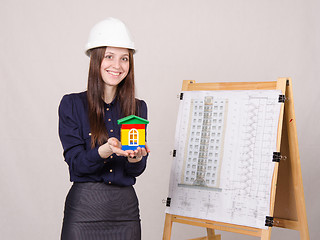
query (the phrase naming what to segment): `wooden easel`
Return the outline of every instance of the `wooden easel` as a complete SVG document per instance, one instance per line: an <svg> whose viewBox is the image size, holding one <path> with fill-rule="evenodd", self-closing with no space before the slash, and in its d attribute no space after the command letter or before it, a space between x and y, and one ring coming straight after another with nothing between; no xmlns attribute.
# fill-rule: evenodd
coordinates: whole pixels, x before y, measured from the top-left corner
<svg viewBox="0 0 320 240"><path fill-rule="evenodd" d="M283 228L296 230L300 232L300 240L309 240L309 235L306 212L302 178L297 136L292 87L292 82L290 78L280 78L276 81L268 82L208 83L196 83L192 80L187 80L183 81L182 91L193 91L226 90L267 90L280 89L285 97L284 105L281 109L278 128L277 145L277 149L281 154L280 163L276 163L273 176L271 189L270 202L270 216L274 216L269 222L270 225ZM175 222L207 228L207 236L189 240L221 240L221 235L215 235L215 230L219 230L226 231L259 237L263 240L270 240L271 236L271 226L266 229L262 229L231 224L202 219L193 218L170 214L166 214L163 236L163 240L171 240L172 223Z"/></svg>

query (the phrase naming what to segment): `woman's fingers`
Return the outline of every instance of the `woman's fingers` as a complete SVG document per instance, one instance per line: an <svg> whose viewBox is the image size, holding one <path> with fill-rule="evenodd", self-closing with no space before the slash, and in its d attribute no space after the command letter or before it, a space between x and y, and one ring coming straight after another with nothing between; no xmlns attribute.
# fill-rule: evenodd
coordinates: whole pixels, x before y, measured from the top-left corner
<svg viewBox="0 0 320 240"><path fill-rule="evenodd" d="M116 138L113 137L108 139L108 144L109 144L111 149L115 154L119 156L123 156L128 157L129 153L127 152L122 150L121 147L121 142Z"/></svg>
<svg viewBox="0 0 320 240"><path fill-rule="evenodd" d="M146 142L145 145L145 149L147 153L150 153L150 150Z"/></svg>
<svg viewBox="0 0 320 240"><path fill-rule="evenodd" d="M128 157L129 156L128 152L122 150L116 147L114 147L114 153L119 156L123 156Z"/></svg>
<svg viewBox="0 0 320 240"><path fill-rule="evenodd" d="M112 146L119 148L121 148L121 142L116 138L113 137L108 139L108 143Z"/></svg>

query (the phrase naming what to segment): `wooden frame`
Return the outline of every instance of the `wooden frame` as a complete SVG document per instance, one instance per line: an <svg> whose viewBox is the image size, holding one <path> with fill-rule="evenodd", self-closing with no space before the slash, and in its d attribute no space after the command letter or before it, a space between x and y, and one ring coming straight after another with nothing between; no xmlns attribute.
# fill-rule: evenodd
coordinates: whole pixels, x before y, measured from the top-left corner
<svg viewBox="0 0 320 240"><path fill-rule="evenodd" d="M226 90L269 90L280 89L286 97L285 104L281 107L277 139L277 149L281 154L281 158L280 163L276 163L272 181L270 199L270 216L274 216L273 226L296 230L300 231L300 240L309 240L309 234L306 213L301 170L296 127L294 109L292 87L292 80L289 78L278 78L278 81L262 82L251 82L197 83L193 80L183 80L182 91L193 91ZM171 240L172 223L175 222L207 228L207 236L193 239L191 240L220 240L222 235L216 235L214 230L219 230L226 231L259 237L263 240L270 240L271 236L271 226L266 229L261 229L202 219L193 218L170 214L166 214L163 236L163 240Z"/></svg>

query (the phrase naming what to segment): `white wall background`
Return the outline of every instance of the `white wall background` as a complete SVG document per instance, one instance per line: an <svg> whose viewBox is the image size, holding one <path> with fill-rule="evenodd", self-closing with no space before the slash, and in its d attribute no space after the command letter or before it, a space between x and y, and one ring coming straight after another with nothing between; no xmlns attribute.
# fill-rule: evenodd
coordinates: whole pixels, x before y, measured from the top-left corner
<svg viewBox="0 0 320 240"><path fill-rule="evenodd" d="M59 239L65 197L70 186L67 166L63 161L62 150L57 133L57 107L62 96L67 93L85 90L89 59L84 55L83 50L91 27L98 21L110 16L122 19L128 26L134 36L138 52L135 56L138 97L146 100L149 107L149 143L151 150L147 170L138 180L136 186L140 201L143 232L143 240L153 240L162 239L165 206L162 202L167 196L172 158L170 154L173 144L176 116L179 102L177 97L184 79L192 79L198 82L264 81L275 80L279 77L292 77L301 162L310 235L311 239L317 239L320 233L318 220L320 216L319 199L319 136L320 53L319 42L320 2L316 0L134 0L70 0L66 1L60 0L2 0L0 10L0 77L1 81L0 108L0 125L1 129L0 150L1 159L0 176L0 239L13 239L52 240ZM202 236L206 229L173 224L172 240L178 240ZM297 231L273 229L272 240L300 239ZM224 240L239 239L257 239L247 236L218 231Z"/></svg>

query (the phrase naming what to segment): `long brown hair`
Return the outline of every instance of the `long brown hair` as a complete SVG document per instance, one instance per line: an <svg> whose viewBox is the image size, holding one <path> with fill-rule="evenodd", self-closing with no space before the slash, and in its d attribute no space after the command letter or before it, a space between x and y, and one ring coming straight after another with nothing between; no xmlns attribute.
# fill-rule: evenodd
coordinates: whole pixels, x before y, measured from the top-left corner
<svg viewBox="0 0 320 240"><path fill-rule="evenodd" d="M104 82L102 78L100 70L100 66L103 60L105 53L106 47L100 47L91 50L90 55L90 62L88 78L87 94L88 102L88 110L89 120L91 132L91 145L93 149L96 145L96 144L100 145L106 142L108 138L107 130L105 125L104 106ZM133 55L133 51L129 49L129 71L126 77L119 83L117 87L116 96L115 96L120 103L122 117L134 114L137 114L137 108L135 96L134 70Z"/></svg>

